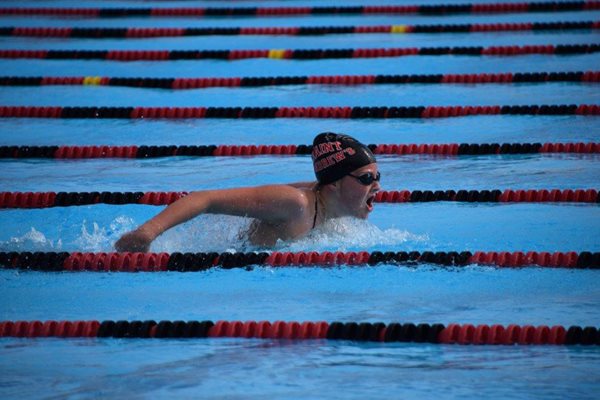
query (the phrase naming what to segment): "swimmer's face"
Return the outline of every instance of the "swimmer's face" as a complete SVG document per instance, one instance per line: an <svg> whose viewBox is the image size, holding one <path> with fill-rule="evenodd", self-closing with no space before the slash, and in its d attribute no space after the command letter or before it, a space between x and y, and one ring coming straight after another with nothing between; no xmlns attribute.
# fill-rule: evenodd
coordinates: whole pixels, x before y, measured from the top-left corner
<svg viewBox="0 0 600 400"><path fill-rule="evenodd" d="M343 214L359 218L366 219L374 207L375 194L380 190L380 181L374 180L368 184L364 183L379 174L377 163L372 163L355 170L350 174L344 177L338 181L339 185L340 204L344 209Z"/></svg>

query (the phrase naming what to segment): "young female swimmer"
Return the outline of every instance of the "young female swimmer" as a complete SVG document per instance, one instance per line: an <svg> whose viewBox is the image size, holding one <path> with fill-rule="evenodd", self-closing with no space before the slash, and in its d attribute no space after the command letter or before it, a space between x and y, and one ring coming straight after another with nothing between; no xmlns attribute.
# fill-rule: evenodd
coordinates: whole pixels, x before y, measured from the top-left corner
<svg viewBox="0 0 600 400"><path fill-rule="evenodd" d="M271 247L280 239L286 241L300 238L329 219L348 216L366 219L373 208L375 195L380 189L380 175L374 155L368 147L347 135L325 132L316 136L313 142L312 159L317 182L312 182L193 192L170 205L157 215L131 232L125 234L115 244L116 250L122 252L148 251L153 240L165 231L200 214L222 214L254 218L247 234L250 243L260 247Z"/></svg>

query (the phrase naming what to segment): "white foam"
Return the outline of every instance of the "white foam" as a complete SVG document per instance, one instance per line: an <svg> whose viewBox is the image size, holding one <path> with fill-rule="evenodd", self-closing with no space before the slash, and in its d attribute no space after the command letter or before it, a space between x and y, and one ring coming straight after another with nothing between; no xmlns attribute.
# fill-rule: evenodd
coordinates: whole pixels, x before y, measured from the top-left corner
<svg viewBox="0 0 600 400"><path fill-rule="evenodd" d="M280 251L345 251L378 247L396 247L430 240L427 235L416 235L404 230L392 228L382 230L375 225L365 220L350 218L341 218L329 221L313 231L307 236L294 241L279 241L273 249ZM219 215L203 215L166 232L153 242L150 251L157 252L243 252L257 250L273 250L271 249L259 249L249 244L244 238L244 234L248 229L252 219ZM132 218L125 216L118 216L107 225L94 221L82 220L79 234L65 242L59 238L54 240L49 238L42 232L32 227L30 231L21 236L11 238L5 242L0 242L0 251L66 251L105 252L114 251L114 244L123 234L136 228L136 222Z"/></svg>
<svg viewBox="0 0 600 400"><path fill-rule="evenodd" d="M332 250L346 251L350 249L364 249L373 247L394 246L410 243L429 241L429 237L425 235L417 235L401 229L391 228L383 230L368 221L354 218L341 218L329 221L305 237L289 242L279 241L273 249L280 251L302 251L313 250L317 251ZM204 215L169 231L158 238L152 245L152 251L159 252L207 252L211 251L222 252L249 251L258 250L243 239L243 234L249 227L251 219L218 215Z"/></svg>
<svg viewBox="0 0 600 400"><path fill-rule="evenodd" d="M90 223L84 219L81 223L80 234L76 236L73 241L67 241L64 246L61 238L54 240L49 239L41 232L32 227L31 230L21 237L14 237L6 242L0 243L0 248L5 248L11 251L74 251L93 252L114 251L113 244L121 235L135 227L134 220L128 217L121 216L116 218L106 227L94 221Z"/></svg>
<svg viewBox="0 0 600 400"><path fill-rule="evenodd" d="M7 251L60 251L62 248L62 242L60 238L55 241L48 239L42 232L37 230L31 226L31 230L23 235L18 237L13 237L5 242L0 242L0 249Z"/></svg>
<svg viewBox="0 0 600 400"><path fill-rule="evenodd" d="M280 251L284 250L293 252L310 250L321 251L327 250L346 251L354 249L363 249L375 247L402 245L408 243L429 241L428 235L416 235L405 230L401 230L396 228L381 229L367 220L346 217L328 221L305 237L292 242L279 242L275 248Z"/></svg>
<svg viewBox="0 0 600 400"><path fill-rule="evenodd" d="M221 215L203 215L186 223L176 227L166 232L156 239L151 246L151 250L155 252L224 252L249 251L250 247L247 242L243 239L243 234L248 228L252 220L247 218L236 217Z"/></svg>
<svg viewBox="0 0 600 400"><path fill-rule="evenodd" d="M91 223L91 230L89 229L89 225L85 219L82 223L81 230L81 234L75 239L74 244L77 249L81 251L92 252L111 251L114 243L122 234L134 228L134 224L131 218L123 216L119 216L109 224L108 228L103 227L96 222L95 221Z"/></svg>

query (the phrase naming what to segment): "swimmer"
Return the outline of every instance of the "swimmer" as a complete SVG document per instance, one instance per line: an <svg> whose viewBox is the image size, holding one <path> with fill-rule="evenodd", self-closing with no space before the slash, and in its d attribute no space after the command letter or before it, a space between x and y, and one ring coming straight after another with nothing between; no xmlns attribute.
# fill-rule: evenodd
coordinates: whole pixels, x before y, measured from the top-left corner
<svg viewBox="0 0 600 400"><path fill-rule="evenodd" d="M347 135L325 132L316 136L313 141L312 160L317 182L310 182L217 190L195 191L178 200L135 230L124 235L115 243L116 250L122 252L147 252L153 240L168 229L202 214L221 214L253 218L254 220L246 234L250 244L261 247L272 247L279 240L287 241L300 238L329 219L348 216L366 219L374 207L375 194L380 190L380 175L374 155L368 147Z"/></svg>

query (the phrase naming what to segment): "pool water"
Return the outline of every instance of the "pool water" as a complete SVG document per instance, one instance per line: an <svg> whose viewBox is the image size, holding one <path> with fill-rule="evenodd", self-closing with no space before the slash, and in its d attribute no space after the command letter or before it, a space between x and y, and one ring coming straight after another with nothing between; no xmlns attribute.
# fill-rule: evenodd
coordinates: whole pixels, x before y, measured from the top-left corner
<svg viewBox="0 0 600 400"><path fill-rule="evenodd" d="M0 343L0 395L4 398L238 398L434 398L596 398L600 387L600 349L582 346L477 346L237 339L33 339L1 338ZM58 273L0 270L0 320L255 320L563 325L600 326L598 271L535 268L505 269L481 266L441 268L428 264L413 268L381 265L370 267L216 269L197 273ZM599 142L599 117L567 116L478 116L446 119L385 120L285 119L263 120L67 120L0 118L0 145L103 145L309 144L318 131L343 131L366 143ZM310 251L599 251L600 209L596 204L475 204L443 202L415 204L377 204L368 222L342 218L294 242L278 242L277 250ZM0 105L55 106L360 106L600 104L598 84L557 82L540 84L438 85L293 86L178 90L77 86L1 87ZM3 76L232 77L261 76L540 72L589 71L600 65L600 54L503 57L433 56L368 59L133 62L3 59L0 63ZM185 191L312 180L313 174L309 156L262 156L252 157L74 160L0 159L0 191ZM383 190L510 189L599 189L600 157L594 154L524 154L488 156L378 156ZM73 39L0 37L0 49L243 49L471 46L600 43L598 31L433 34L290 36L226 36L137 39ZM0 251L111 251L116 238L156 214L162 207L96 205L32 210L0 209ZM216 18L85 18L0 16L0 26L154 27L323 26L578 21L599 21L600 11L583 12L436 16L304 16ZM242 218L203 215L164 234L152 245L152 252L251 251L237 236L250 222ZM363 5L358 1L138 1L5 1L1 7L214 7ZM400 1L383 0L377 4L408 4ZM463 3L451 0L434 3Z"/></svg>

